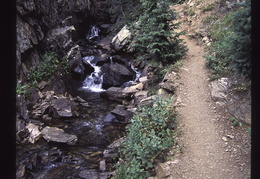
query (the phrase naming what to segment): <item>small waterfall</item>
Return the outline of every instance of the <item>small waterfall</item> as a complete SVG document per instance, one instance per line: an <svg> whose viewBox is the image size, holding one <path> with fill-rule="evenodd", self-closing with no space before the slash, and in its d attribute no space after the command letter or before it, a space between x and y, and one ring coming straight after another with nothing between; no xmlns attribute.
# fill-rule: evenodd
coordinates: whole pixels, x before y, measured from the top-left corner
<svg viewBox="0 0 260 179"><path fill-rule="evenodd" d="M98 40L99 36L99 32L100 30L97 26L93 25L91 27L90 25L90 30L88 32L86 36L86 39L93 40L95 40L97 38Z"/></svg>
<svg viewBox="0 0 260 179"><path fill-rule="evenodd" d="M93 71L89 76L87 76L83 83L83 85L82 89L86 89L95 92L100 92L105 91L102 89L103 75L101 73L101 67L97 66L96 67L95 56L86 56L82 58L84 61L89 63L94 69L94 73Z"/></svg>

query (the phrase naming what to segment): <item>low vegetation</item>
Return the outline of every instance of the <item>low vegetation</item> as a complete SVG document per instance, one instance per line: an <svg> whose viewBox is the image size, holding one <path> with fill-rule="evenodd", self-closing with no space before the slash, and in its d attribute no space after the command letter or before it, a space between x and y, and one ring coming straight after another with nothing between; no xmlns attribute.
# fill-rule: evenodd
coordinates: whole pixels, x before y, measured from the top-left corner
<svg viewBox="0 0 260 179"><path fill-rule="evenodd" d="M34 84L36 84L43 80L44 80L48 81L52 75L56 74L59 75L68 75L69 73L69 69L68 64L65 58L59 59L58 60L57 54L56 54L52 52L47 52L40 58L42 59L40 63L37 67L36 69L31 70L27 78L27 80Z"/></svg>
<svg viewBox="0 0 260 179"><path fill-rule="evenodd" d="M16 94L18 95L22 94L26 94L29 89L29 88L33 87L43 80L48 81L50 80L53 75L59 75L65 77L69 75L70 73L68 64L65 58L58 59L57 54L52 52L46 52L45 54L41 56L41 61L38 66L34 69L31 70L27 76L27 80L26 84L24 84L17 82L16 89Z"/></svg>
<svg viewBox="0 0 260 179"><path fill-rule="evenodd" d="M206 23L211 23L209 30L209 34L212 40L213 38L213 43L209 46L207 55L205 57L207 61L206 65L211 70L212 74L211 79L215 79L219 78L228 74L232 71L245 78L250 79L251 75L251 1L247 0L244 4L237 4L237 7L231 12L227 14L222 18L214 23L213 24L213 19L217 19L213 15L212 20L209 17L206 21Z"/></svg>
<svg viewBox="0 0 260 179"><path fill-rule="evenodd" d="M162 98L158 96L152 106L144 106L139 108L136 115L131 119L131 125L127 129L127 134L125 140L122 145L121 150L121 154L120 158L121 164L117 167L117 171L116 176L113 177L116 179L130 179L136 178L140 179L149 177L154 169L154 165L159 155L163 152L167 152L170 147L174 145L173 134L173 130L175 126L175 116L174 109L172 106L172 99L167 100Z"/></svg>

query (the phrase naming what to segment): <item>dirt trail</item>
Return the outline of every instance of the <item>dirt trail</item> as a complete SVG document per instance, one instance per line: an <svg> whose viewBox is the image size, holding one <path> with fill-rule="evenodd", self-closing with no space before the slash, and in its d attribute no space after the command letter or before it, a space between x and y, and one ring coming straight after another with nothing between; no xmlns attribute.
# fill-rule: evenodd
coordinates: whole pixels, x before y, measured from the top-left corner
<svg viewBox="0 0 260 179"><path fill-rule="evenodd" d="M172 167L171 178L206 178L211 178L218 179L222 178L235 179L242 178L240 179L250 178L249 173L241 172L240 168L235 163L229 152L227 152L225 146L227 137L223 139L222 129L217 119L219 118L212 104L213 104L210 97L209 84L207 71L205 67L205 59L203 58L204 52L202 47L195 45L195 42L183 37L187 43L187 45L189 50L179 74L181 84L176 93L177 93L178 99L179 129L182 133L181 137L178 139L179 145L183 145L183 154L177 157L179 162Z"/></svg>
<svg viewBox="0 0 260 179"><path fill-rule="evenodd" d="M168 176L165 178L180 179L184 178L193 179L204 179L208 178L217 179L243 179L250 178L250 147L248 143L248 137L242 129L233 128L227 123L227 119L219 114L214 105L215 103L211 100L209 83L208 78L208 72L205 66L205 59L202 57L205 53L202 46L196 45L196 41L183 36L182 38L186 41L189 51L183 61L183 65L179 72L179 86L176 92L177 96L178 132L181 133L177 138L179 146L182 146L182 153L175 154L174 160L167 162L168 168Z"/></svg>

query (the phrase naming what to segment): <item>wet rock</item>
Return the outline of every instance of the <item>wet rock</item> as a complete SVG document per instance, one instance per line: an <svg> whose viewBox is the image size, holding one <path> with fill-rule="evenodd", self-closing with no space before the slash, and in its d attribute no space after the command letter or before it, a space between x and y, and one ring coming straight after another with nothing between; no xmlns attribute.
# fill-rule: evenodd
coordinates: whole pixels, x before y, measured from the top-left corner
<svg viewBox="0 0 260 179"><path fill-rule="evenodd" d="M89 170L85 169L87 170L82 170L79 174L80 177L84 179L99 179L99 175L96 170Z"/></svg>
<svg viewBox="0 0 260 179"><path fill-rule="evenodd" d="M62 143L66 143L70 145L75 145L75 144L77 141L77 136L75 135L65 133L64 130L60 129L56 127L52 127L46 126L41 132L43 136L43 138L49 142L50 141Z"/></svg>
<svg viewBox="0 0 260 179"><path fill-rule="evenodd" d="M115 115L118 121L128 123L131 118L133 117L134 113L130 111L128 111L126 107L122 105L117 105L119 106L116 106L114 110L111 111L111 114Z"/></svg>
<svg viewBox="0 0 260 179"><path fill-rule="evenodd" d="M129 43L130 43L131 39L131 32L129 31L127 26L124 26L112 40L111 42L111 46L114 50L118 51L122 49Z"/></svg>
<svg viewBox="0 0 260 179"><path fill-rule="evenodd" d="M25 165L24 164L20 164L17 168L16 173L16 177L17 179L20 178L22 179L24 177L25 173Z"/></svg>
<svg viewBox="0 0 260 179"><path fill-rule="evenodd" d="M60 118L65 117L63 118L71 117L73 116L71 103L69 99L65 98L58 98L58 99L51 101L51 106L49 110L49 115L56 118Z"/></svg>
<svg viewBox="0 0 260 179"><path fill-rule="evenodd" d="M103 88L106 89L113 86L118 87L131 80L133 80L135 73L130 67L127 67L121 64L115 63L110 64L106 63L101 68L102 72L104 73L103 78Z"/></svg>
<svg viewBox="0 0 260 179"><path fill-rule="evenodd" d="M66 58L67 58L69 64L72 77L77 80L81 80L84 76L85 67L84 67L81 54L78 45L72 47L67 54Z"/></svg>
<svg viewBox="0 0 260 179"><path fill-rule="evenodd" d="M108 122L106 123L112 122L116 120L116 116L114 116L114 115L110 113L108 114L104 117L104 122Z"/></svg>
<svg viewBox="0 0 260 179"><path fill-rule="evenodd" d="M104 38L97 44L97 48L103 49L104 50L111 51L110 42L111 42L111 38L110 37L106 37Z"/></svg>
<svg viewBox="0 0 260 179"><path fill-rule="evenodd" d="M228 89L230 86L229 79L227 78L221 78L215 81L211 82L211 94L212 98L215 102L218 101L220 105L224 105L224 103L226 99L228 93Z"/></svg>
<svg viewBox="0 0 260 179"><path fill-rule="evenodd" d="M30 123L26 125L26 129L29 131L29 135L28 140L30 143L35 143L40 137L41 131L40 133L39 126L36 125L32 123Z"/></svg>
<svg viewBox="0 0 260 179"><path fill-rule="evenodd" d="M129 102L132 98L133 92L131 93L125 93L122 88L116 87L111 87L109 88L105 91L100 94L101 97L106 98L112 101L122 102L124 100L128 100Z"/></svg>

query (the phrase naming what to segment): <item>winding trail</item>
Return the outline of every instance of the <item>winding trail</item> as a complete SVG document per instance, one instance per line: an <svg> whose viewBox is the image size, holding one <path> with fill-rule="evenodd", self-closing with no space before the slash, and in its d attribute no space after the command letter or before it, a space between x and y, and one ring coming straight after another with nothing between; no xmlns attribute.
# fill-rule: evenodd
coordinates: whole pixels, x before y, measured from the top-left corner
<svg viewBox="0 0 260 179"><path fill-rule="evenodd" d="M186 56L183 60L183 65L180 69L178 76L179 78L177 82L180 84L176 92L177 97L178 129L177 129L180 134L177 137L178 146L182 146L182 152L175 154L173 161L167 162L168 168L168 174L163 178L180 179L186 178L189 179L205 179L209 178L214 179L245 179L250 178L250 151L250 147L241 145L239 137L244 138L245 131L240 134L235 134L237 133L236 129L232 128L227 122L223 122L223 116L220 115L214 106L215 104L211 99L209 82L208 77L208 72L205 66L205 60L203 56L205 53L202 46L196 45L196 41L183 36L189 50Z"/></svg>

